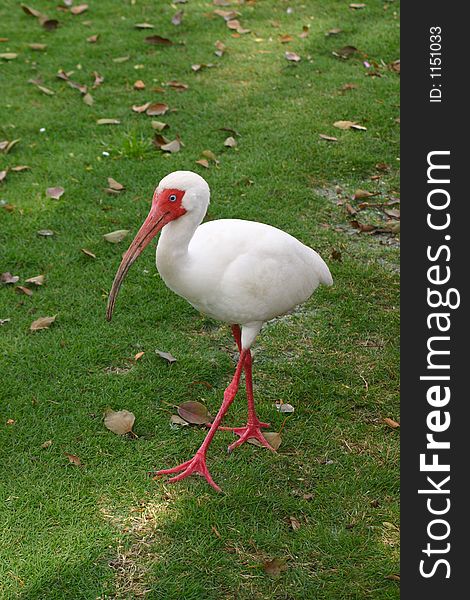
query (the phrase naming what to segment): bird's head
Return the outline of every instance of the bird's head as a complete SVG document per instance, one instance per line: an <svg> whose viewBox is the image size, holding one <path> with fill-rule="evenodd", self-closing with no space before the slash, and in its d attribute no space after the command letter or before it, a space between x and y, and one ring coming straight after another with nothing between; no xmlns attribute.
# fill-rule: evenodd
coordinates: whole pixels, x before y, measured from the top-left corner
<svg viewBox="0 0 470 600"><path fill-rule="evenodd" d="M111 320L116 299L122 282L131 266L149 243L166 224L181 218L191 218L192 222L200 223L204 217L209 203L210 191L207 182L199 175L190 171L176 171L169 174L162 179L155 190L150 211L124 256L116 274L108 300L106 315L107 320Z"/></svg>

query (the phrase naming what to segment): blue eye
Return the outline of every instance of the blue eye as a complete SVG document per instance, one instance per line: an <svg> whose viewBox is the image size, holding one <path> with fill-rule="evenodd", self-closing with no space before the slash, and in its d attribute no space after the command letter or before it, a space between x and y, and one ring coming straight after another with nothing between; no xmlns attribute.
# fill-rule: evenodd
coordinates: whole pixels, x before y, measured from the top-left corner
<svg viewBox="0 0 470 600"><path fill-rule="evenodd" d="M177 200L177 196L175 194L171 194L169 197L169 201L171 202L175 202Z"/></svg>

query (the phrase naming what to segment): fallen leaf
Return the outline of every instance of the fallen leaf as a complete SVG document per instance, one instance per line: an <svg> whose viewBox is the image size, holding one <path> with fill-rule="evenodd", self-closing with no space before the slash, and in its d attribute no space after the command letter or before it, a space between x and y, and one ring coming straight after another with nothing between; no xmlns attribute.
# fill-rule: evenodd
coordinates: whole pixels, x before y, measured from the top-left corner
<svg viewBox="0 0 470 600"><path fill-rule="evenodd" d="M38 286L44 285L43 284L45 280L45 275L39 275L37 276L36 276L26 279L26 283L31 283Z"/></svg>
<svg viewBox="0 0 470 600"><path fill-rule="evenodd" d="M345 83L347 84L343 84L343 86L339 89L342 91L348 91L359 88L358 87L358 85L353 83Z"/></svg>
<svg viewBox="0 0 470 600"><path fill-rule="evenodd" d="M263 565L264 572L268 575L274 577L278 577L280 574L288 569L287 563L285 559L276 558L269 561L266 561Z"/></svg>
<svg viewBox="0 0 470 600"><path fill-rule="evenodd" d="M374 231L378 228L376 226L369 224L360 223L360 222L356 220L351 220L353 221L350 221L351 226L358 229L362 232L369 232Z"/></svg>
<svg viewBox="0 0 470 600"><path fill-rule="evenodd" d="M124 435L131 432L135 421L135 416L133 413L126 410L122 410L118 411L108 410L105 415L104 422L105 427L114 433L118 435Z"/></svg>
<svg viewBox="0 0 470 600"><path fill-rule="evenodd" d="M118 182L114 179L112 177L108 177L107 181L108 181L109 188L116 191L121 191L125 189L125 186Z"/></svg>
<svg viewBox="0 0 470 600"><path fill-rule="evenodd" d="M46 193L47 196L53 199L58 199L63 195L65 191L64 188L60 187L50 187L52 188L47 188Z"/></svg>
<svg viewBox="0 0 470 600"><path fill-rule="evenodd" d="M23 11L28 15L33 16L37 18L38 18L44 15L39 11L26 5L22 4L20 5Z"/></svg>
<svg viewBox="0 0 470 600"><path fill-rule="evenodd" d="M274 406L275 406L278 412L289 414L294 413L295 409L291 404L287 403L280 402L276 402Z"/></svg>
<svg viewBox="0 0 470 600"><path fill-rule="evenodd" d="M327 141L333 142L337 142L339 140L335 137L323 134L319 134L319 137L324 140Z"/></svg>
<svg viewBox="0 0 470 600"><path fill-rule="evenodd" d="M160 146L160 149L165 152L174 153L180 151L181 147L181 143L179 139L176 139Z"/></svg>
<svg viewBox="0 0 470 600"><path fill-rule="evenodd" d="M15 287L15 290L17 290L28 296L32 296L33 292L28 288L20 285Z"/></svg>
<svg viewBox="0 0 470 600"><path fill-rule="evenodd" d="M116 119L101 118L103 119L98 119L97 122L98 125L115 125L120 124L120 120Z"/></svg>
<svg viewBox="0 0 470 600"><path fill-rule="evenodd" d="M170 425L175 427L182 426L189 426L189 422L185 420L181 417L178 415L171 415L170 420Z"/></svg>
<svg viewBox="0 0 470 600"><path fill-rule="evenodd" d="M385 579L395 581L400 582L400 574L392 574L385 576Z"/></svg>
<svg viewBox="0 0 470 600"><path fill-rule="evenodd" d="M157 35L151 35L153 36L149 36L145 37L145 41L149 44L154 45L160 45L169 46L173 45L173 43L170 39Z"/></svg>
<svg viewBox="0 0 470 600"><path fill-rule="evenodd" d="M218 40L214 43L215 49L216 47L215 55L219 57L222 57L226 49L226 45L222 42L219 40Z"/></svg>
<svg viewBox="0 0 470 600"><path fill-rule="evenodd" d="M358 10L358 9L362 9L366 7L366 4L364 3L353 3L349 4L349 6L350 8Z"/></svg>
<svg viewBox="0 0 470 600"><path fill-rule="evenodd" d="M299 36L300 38L304 39L308 37L310 32L310 27L308 24L307 26L303 26L302 31L301 35L300 33Z"/></svg>
<svg viewBox="0 0 470 600"><path fill-rule="evenodd" d="M237 146L237 141L232 136L228 136L224 142L224 146L228 147L232 147L232 148Z"/></svg>
<svg viewBox="0 0 470 600"><path fill-rule="evenodd" d="M142 358L142 357L145 353L144 351L140 351L142 352L138 352L134 357L134 360L137 361L141 358Z"/></svg>
<svg viewBox="0 0 470 600"><path fill-rule="evenodd" d="M203 63L201 64L195 64L191 65L191 69L195 72L197 72L206 68L212 68L216 66L215 64L209 63Z"/></svg>
<svg viewBox="0 0 470 600"><path fill-rule="evenodd" d="M286 52L285 54L285 58L289 61L295 62L299 62L301 59L301 57L297 54L294 52Z"/></svg>
<svg viewBox="0 0 470 600"><path fill-rule="evenodd" d="M398 209L384 209L384 213L391 218L400 219L400 210Z"/></svg>
<svg viewBox="0 0 470 600"><path fill-rule="evenodd" d="M41 444L41 448L46 449L50 447L53 443L53 441L52 440L48 440Z"/></svg>
<svg viewBox="0 0 470 600"><path fill-rule="evenodd" d="M378 194L374 193L364 190L360 189L357 189L353 195L353 199L356 200L362 199L370 197L377 195Z"/></svg>
<svg viewBox="0 0 470 600"><path fill-rule="evenodd" d="M103 235L103 238L107 241L111 243L115 243L115 244L120 242L128 235L129 231L130 230L117 230Z"/></svg>
<svg viewBox="0 0 470 600"><path fill-rule="evenodd" d="M35 320L30 326L30 331L38 331L44 329L48 329L52 323L56 320L56 316L51 316L53 317L41 317Z"/></svg>
<svg viewBox="0 0 470 600"><path fill-rule="evenodd" d="M206 168L209 168L209 163L207 159L200 159L195 161L196 163Z"/></svg>
<svg viewBox="0 0 470 600"><path fill-rule="evenodd" d="M301 528L301 524L300 523L295 517L291 516L289 518L289 524L293 531L296 531Z"/></svg>
<svg viewBox="0 0 470 600"><path fill-rule="evenodd" d="M8 154L15 145L19 143L20 139L15 139L10 141L6 140L0 141L0 151L6 153L4 154Z"/></svg>
<svg viewBox="0 0 470 600"><path fill-rule="evenodd" d="M6 318L4 319L0 319L0 326L2 326L6 323L10 322L11 320L10 318Z"/></svg>
<svg viewBox="0 0 470 600"><path fill-rule="evenodd" d="M58 28L59 24L59 21L55 19L49 19L48 17L44 16L44 17L39 19L40 25L48 31L53 31Z"/></svg>
<svg viewBox="0 0 470 600"><path fill-rule="evenodd" d="M342 29L338 28L333 28L329 30L328 30L325 35L328 36L338 35L338 34L342 32Z"/></svg>
<svg viewBox="0 0 470 600"><path fill-rule="evenodd" d="M356 123L348 120L341 120L333 123L333 126L340 129L346 130L351 128L351 127Z"/></svg>
<svg viewBox="0 0 470 600"><path fill-rule="evenodd" d="M177 361L177 359L168 352L163 351L156 349L155 351L157 355L166 360L171 364Z"/></svg>
<svg viewBox="0 0 470 600"><path fill-rule="evenodd" d="M123 63L129 60L130 58L130 56L128 55L124 56L118 57L112 59L114 63L119 63L117 64Z"/></svg>
<svg viewBox="0 0 470 600"><path fill-rule="evenodd" d="M15 53L0 53L0 59L8 60L12 60L16 59L18 55Z"/></svg>
<svg viewBox="0 0 470 600"><path fill-rule="evenodd" d="M211 160L217 164L219 163L219 162L216 155L210 150L204 150L202 153L203 156L210 160Z"/></svg>
<svg viewBox="0 0 470 600"><path fill-rule="evenodd" d="M104 82L104 76L100 75L101 74L96 71L93 72L94 82L92 88L92 89L96 89L99 86Z"/></svg>
<svg viewBox="0 0 470 600"><path fill-rule="evenodd" d="M0 183L5 180L6 176L7 176L8 170L3 170L1 171L0 172Z"/></svg>
<svg viewBox="0 0 470 600"><path fill-rule="evenodd" d="M146 114L150 116L159 116L163 115L169 110L169 106L163 103L152 103L147 107L146 112Z"/></svg>
<svg viewBox="0 0 470 600"><path fill-rule="evenodd" d="M0 283L7 284L14 284L18 282L19 280L19 276L14 276L9 272L5 272L0 275Z"/></svg>
<svg viewBox="0 0 470 600"><path fill-rule="evenodd" d="M18 165L13 167L12 168L11 166L10 171L15 172L21 172L25 170L29 170L32 168L26 165Z"/></svg>
<svg viewBox="0 0 470 600"><path fill-rule="evenodd" d="M345 59L347 59L358 51L356 47L348 45L343 47L338 50L332 52L333 55L340 58Z"/></svg>
<svg viewBox="0 0 470 600"><path fill-rule="evenodd" d="M132 111L138 113L142 113L146 111L147 109L151 104L150 102L147 102L141 105L134 105L131 107Z"/></svg>
<svg viewBox="0 0 470 600"><path fill-rule="evenodd" d="M143 23L138 23L133 26L137 29L153 29L154 27L154 25L145 22Z"/></svg>
<svg viewBox="0 0 470 600"><path fill-rule="evenodd" d="M152 120L151 124L153 129L158 130L156 131L161 131L168 127L168 124L163 122Z"/></svg>
<svg viewBox="0 0 470 600"><path fill-rule="evenodd" d="M82 248L81 251L82 253L91 258L96 259L96 255L88 249Z"/></svg>
<svg viewBox="0 0 470 600"><path fill-rule="evenodd" d="M64 454L68 459L70 463L80 467L83 466L80 458L76 455L65 452L64 453Z"/></svg>
<svg viewBox="0 0 470 600"><path fill-rule="evenodd" d="M279 41L282 43L288 43L292 41L293 41L294 38L290 35L286 34L279 36Z"/></svg>
<svg viewBox="0 0 470 600"><path fill-rule="evenodd" d="M263 432L263 436L273 449L276 450L281 446L282 439L279 433L275 432ZM260 447L264 447L257 439L253 438L248 438L247 442L253 445Z"/></svg>
<svg viewBox="0 0 470 600"><path fill-rule="evenodd" d="M31 49L35 51L44 51L47 49L47 45L42 43L29 43L28 46Z"/></svg>
<svg viewBox="0 0 470 600"><path fill-rule="evenodd" d="M314 494L312 493L304 493L302 497L304 500L309 501L313 499L314 498Z"/></svg>
<svg viewBox="0 0 470 600"><path fill-rule="evenodd" d="M55 235L54 231L53 231L49 229L42 229L37 231L37 235L41 236L42 237L51 237Z"/></svg>
<svg viewBox="0 0 470 600"><path fill-rule="evenodd" d="M399 428L400 426L400 424L392 419L387 417L382 420L388 425L388 426L394 429Z"/></svg>
<svg viewBox="0 0 470 600"><path fill-rule="evenodd" d="M85 40L89 43L97 43L97 42L99 38L99 34L95 34L90 36Z"/></svg>
<svg viewBox="0 0 470 600"><path fill-rule="evenodd" d="M133 87L136 90L144 90L146 87L145 83L141 80L138 80L134 82Z"/></svg>
<svg viewBox="0 0 470 600"><path fill-rule="evenodd" d="M177 91L186 91L189 87L189 85L179 81L174 80L167 82L166 85Z"/></svg>
<svg viewBox="0 0 470 600"><path fill-rule="evenodd" d="M184 10L180 10L176 13L175 13L171 20L172 24L176 26L179 26L181 23L183 18L184 12Z"/></svg>
<svg viewBox="0 0 470 600"><path fill-rule="evenodd" d="M70 9L71 14L76 15L76 16L81 14L87 10L88 9L88 5L86 4L80 4L82 5L72 6Z"/></svg>
<svg viewBox="0 0 470 600"><path fill-rule="evenodd" d="M210 421L210 417L207 409L202 403L194 401L190 401L182 404L177 407L178 415L187 422L193 424L205 424Z"/></svg>

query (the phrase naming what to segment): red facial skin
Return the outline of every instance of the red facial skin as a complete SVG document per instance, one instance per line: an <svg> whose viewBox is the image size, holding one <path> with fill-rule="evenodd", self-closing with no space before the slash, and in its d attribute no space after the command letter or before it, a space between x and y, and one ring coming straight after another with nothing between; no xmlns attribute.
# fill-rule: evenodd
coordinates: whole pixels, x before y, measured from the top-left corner
<svg viewBox="0 0 470 600"><path fill-rule="evenodd" d="M148 215L125 254L118 269L109 295L106 313L107 320L111 321L115 303L121 284L125 277L131 266L149 243L165 225L185 214L187 210L183 207L182 202L185 192L177 189L165 189L158 193L154 192L151 209Z"/></svg>

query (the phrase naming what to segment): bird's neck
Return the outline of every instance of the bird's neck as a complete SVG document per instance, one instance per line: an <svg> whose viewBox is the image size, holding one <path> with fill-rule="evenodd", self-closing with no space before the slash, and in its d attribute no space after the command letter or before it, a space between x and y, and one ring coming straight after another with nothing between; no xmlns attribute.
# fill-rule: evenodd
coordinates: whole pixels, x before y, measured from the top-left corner
<svg viewBox="0 0 470 600"><path fill-rule="evenodd" d="M184 216L169 223L162 229L158 245L158 254L163 255L174 260L183 258L187 255L189 244L197 228L202 221L198 216L188 212Z"/></svg>

